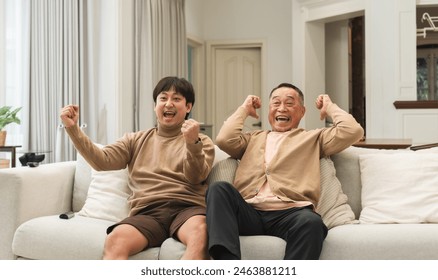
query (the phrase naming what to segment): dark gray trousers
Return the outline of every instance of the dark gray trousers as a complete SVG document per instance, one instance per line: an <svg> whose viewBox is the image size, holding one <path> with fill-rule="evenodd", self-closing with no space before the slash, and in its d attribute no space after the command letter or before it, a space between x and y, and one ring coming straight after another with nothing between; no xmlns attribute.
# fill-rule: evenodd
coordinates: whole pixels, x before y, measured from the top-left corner
<svg viewBox="0 0 438 280"><path fill-rule="evenodd" d="M215 259L241 259L239 235L270 235L280 237L287 242L284 259L290 260L319 259L323 243L328 231L320 216L309 207L294 208L277 211L261 211L254 209L250 204L246 203L238 191L232 185L227 182L215 182L209 186L206 196L206 201L207 207L206 216L209 239L208 249L211 256Z"/></svg>

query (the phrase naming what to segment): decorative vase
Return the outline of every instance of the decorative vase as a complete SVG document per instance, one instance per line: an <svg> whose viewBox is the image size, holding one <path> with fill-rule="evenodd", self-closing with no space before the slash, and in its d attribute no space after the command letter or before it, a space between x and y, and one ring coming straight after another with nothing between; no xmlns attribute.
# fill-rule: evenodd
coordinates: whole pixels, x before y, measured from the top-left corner
<svg viewBox="0 0 438 280"><path fill-rule="evenodd" d="M5 146L6 134L8 133L4 130L1 130L0 133L0 146Z"/></svg>

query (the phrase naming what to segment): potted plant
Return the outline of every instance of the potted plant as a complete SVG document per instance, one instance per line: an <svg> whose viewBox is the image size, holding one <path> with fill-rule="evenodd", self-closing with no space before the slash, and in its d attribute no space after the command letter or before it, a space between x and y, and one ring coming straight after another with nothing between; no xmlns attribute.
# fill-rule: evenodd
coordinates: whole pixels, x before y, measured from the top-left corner
<svg viewBox="0 0 438 280"><path fill-rule="evenodd" d="M4 129L4 127L11 123L15 123L20 124L20 119L16 116L19 111L20 111L22 107L17 108L12 110L12 106L4 106L0 108L0 146L5 146L6 132Z"/></svg>

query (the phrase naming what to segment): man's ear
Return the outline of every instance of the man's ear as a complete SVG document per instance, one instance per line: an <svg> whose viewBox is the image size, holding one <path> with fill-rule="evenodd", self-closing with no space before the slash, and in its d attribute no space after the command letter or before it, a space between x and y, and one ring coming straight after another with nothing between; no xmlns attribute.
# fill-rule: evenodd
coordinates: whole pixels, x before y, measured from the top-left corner
<svg viewBox="0 0 438 280"><path fill-rule="evenodd" d="M191 110L193 105L191 104L193 103L187 103L186 107L187 109L186 113L190 113Z"/></svg>
<svg viewBox="0 0 438 280"><path fill-rule="evenodd" d="M302 106L302 117L304 117L306 111L306 107L304 106Z"/></svg>

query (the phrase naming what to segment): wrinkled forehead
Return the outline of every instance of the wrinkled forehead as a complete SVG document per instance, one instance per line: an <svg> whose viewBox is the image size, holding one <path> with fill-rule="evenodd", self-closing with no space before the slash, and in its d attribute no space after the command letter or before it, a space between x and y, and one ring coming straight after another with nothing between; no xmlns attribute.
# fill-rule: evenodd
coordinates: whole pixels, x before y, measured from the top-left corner
<svg viewBox="0 0 438 280"><path fill-rule="evenodd" d="M299 100L299 95L297 91L291 88L285 87L281 87L272 92L271 99L272 100L276 99L277 100L286 99Z"/></svg>

